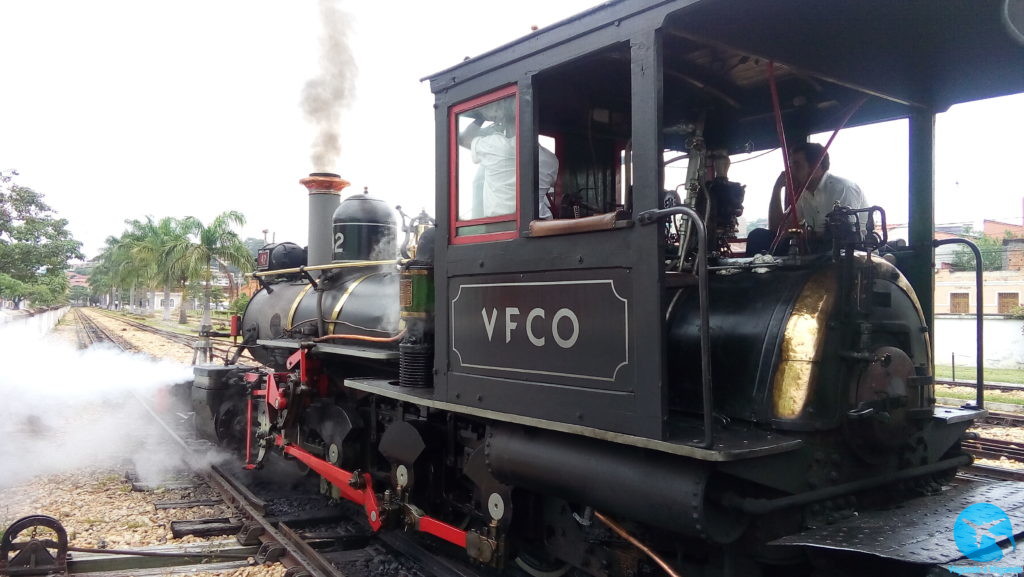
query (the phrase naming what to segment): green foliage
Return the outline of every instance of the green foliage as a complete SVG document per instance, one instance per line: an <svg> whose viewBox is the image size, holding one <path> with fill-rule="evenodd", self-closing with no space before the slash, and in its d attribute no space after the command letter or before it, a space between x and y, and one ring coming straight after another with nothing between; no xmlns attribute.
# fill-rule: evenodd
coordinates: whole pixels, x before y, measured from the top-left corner
<svg viewBox="0 0 1024 577"><path fill-rule="evenodd" d="M69 300L77 304L87 304L90 294L89 288L82 286L71 286L68 296Z"/></svg>
<svg viewBox="0 0 1024 577"><path fill-rule="evenodd" d="M209 293L210 303L217 307L225 302L226 298L227 298L224 291L221 287L211 287Z"/></svg>
<svg viewBox="0 0 1024 577"><path fill-rule="evenodd" d="M262 239L251 237L247 237L249 238L244 239L243 243L249 251L252 258L255 260L257 256L258 250L268 243Z"/></svg>
<svg viewBox="0 0 1024 577"><path fill-rule="evenodd" d="M1009 316L1014 319L1024 320L1024 306L1018 306L1012 309ZM1022 331L1024 331L1024 327L1022 327Z"/></svg>
<svg viewBox="0 0 1024 577"><path fill-rule="evenodd" d="M68 261L74 258L84 258L80 251L81 243L73 238L67 228L67 220L59 218L43 200L44 195L12 182L15 173L0 173L0 270L5 278L0 283L0 296L13 300L17 303L27 299L38 305L49 305L62 303L68 285L65 271L69 268Z"/></svg>
<svg viewBox="0 0 1024 577"><path fill-rule="evenodd" d="M244 218L239 212L224 212L207 225L193 217L153 219L150 215L141 220L126 220L127 228L120 237L110 237L90 277L90 284L94 295L109 294L112 298L116 289L128 287L149 290L177 288L183 292L182 303L203 294L207 308L211 298L218 302L227 301L226 295L211 288L212 270L249 272L252 268L253 258L232 227L244 223ZM187 307L181 306L179 322L186 322Z"/></svg>
<svg viewBox="0 0 1024 577"><path fill-rule="evenodd" d="M988 271L1002 270L1005 248L1001 240L985 235L981 235L972 241L978 246L982 258L983 270ZM951 266L954 271L975 271L975 260L973 252L968 247L960 245L955 249Z"/></svg>
<svg viewBox="0 0 1024 577"><path fill-rule="evenodd" d="M232 302L229 307L229 311L233 314L238 315L242 315L248 305L250 299L248 295L242 294Z"/></svg>
<svg viewBox="0 0 1024 577"><path fill-rule="evenodd" d="M234 211L227 211L215 217L208 225L190 216L182 221L183 228L187 231L187 236L168 248L173 274L179 278L202 281L205 286L204 310L209 310L212 271L214 267L225 273L231 266L244 273L253 270L253 260L248 250L232 227L245 224L245 218L241 213ZM186 322L182 317L179 322Z"/></svg>

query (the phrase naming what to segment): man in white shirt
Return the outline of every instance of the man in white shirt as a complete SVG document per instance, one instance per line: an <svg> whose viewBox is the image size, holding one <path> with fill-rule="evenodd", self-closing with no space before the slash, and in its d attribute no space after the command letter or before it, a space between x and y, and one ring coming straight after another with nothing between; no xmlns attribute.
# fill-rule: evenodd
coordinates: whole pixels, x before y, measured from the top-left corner
<svg viewBox="0 0 1024 577"><path fill-rule="evenodd" d="M516 213L516 146L515 119L511 98L490 104L480 108L481 116L474 120L459 136L460 145L467 147L472 151L472 161L480 166L480 182L482 198L482 218ZM558 159L552 152L538 145L538 170L539 215L540 219L550 219L552 215L546 195L554 184L558 170ZM483 123L487 120L494 121L493 125L484 128Z"/></svg>
<svg viewBox="0 0 1024 577"><path fill-rule="evenodd" d="M835 203L852 208L863 208L867 206L864 195L857 184L828 172L830 165L829 156L822 145L814 143L801 143L791 148L790 163L795 192L803 191L797 202L797 219L810 230L819 235L825 231L826 215L833 210ZM788 207L790 195L782 196L782 190L786 185L786 174L782 172L774 185L769 208L769 229L776 232L782 224L783 211L782 199ZM821 162L815 169L820 157Z"/></svg>
<svg viewBox="0 0 1024 577"><path fill-rule="evenodd" d="M796 220L812 239L819 239L826 231L827 221L826 217L834 208L836 203L849 208L865 208L867 204L864 194L856 183L829 173L830 163L829 156L822 145L815 143L799 143L790 149L790 166L795 192L803 191L797 201ZM786 173L782 171L774 185L769 207L769 229L755 229L748 234L747 251L750 256L767 251L783 222L784 211L783 206L789 206L791 195L782 193L787 184ZM791 216L785 223L791 226L794 221Z"/></svg>

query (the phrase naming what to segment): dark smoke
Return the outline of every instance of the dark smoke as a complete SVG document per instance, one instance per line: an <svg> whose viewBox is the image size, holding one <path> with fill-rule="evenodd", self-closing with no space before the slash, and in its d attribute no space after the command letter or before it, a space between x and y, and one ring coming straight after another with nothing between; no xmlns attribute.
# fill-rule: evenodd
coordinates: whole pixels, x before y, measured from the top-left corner
<svg viewBox="0 0 1024 577"><path fill-rule="evenodd" d="M308 81L302 90L302 107L306 116L314 125L317 132L314 138L311 156L312 165L316 171L324 171L335 168L335 163L340 151L340 119L342 110L348 106L355 93L355 79L357 68L349 46L349 27L350 15L340 8L336 0L318 0L323 30L321 40L320 71L318 76Z"/></svg>

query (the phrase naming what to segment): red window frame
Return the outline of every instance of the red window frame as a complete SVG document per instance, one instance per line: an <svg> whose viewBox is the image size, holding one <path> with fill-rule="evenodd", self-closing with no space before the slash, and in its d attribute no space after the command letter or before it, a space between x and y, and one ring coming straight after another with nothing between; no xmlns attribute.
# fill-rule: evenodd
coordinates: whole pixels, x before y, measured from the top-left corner
<svg viewBox="0 0 1024 577"><path fill-rule="evenodd" d="M518 89L516 85L511 85L452 106L449 110L449 220L450 224L449 242L454 245L505 240L519 237L518 224L521 207L520 206L520 123ZM458 188L459 182L458 165L459 151L457 118L461 113L504 98L514 96L516 135L516 178L515 193L516 205L515 212L511 214L467 220L458 220ZM457 236L458 230L463 227L487 224L497 222L515 222L513 230L507 231Z"/></svg>

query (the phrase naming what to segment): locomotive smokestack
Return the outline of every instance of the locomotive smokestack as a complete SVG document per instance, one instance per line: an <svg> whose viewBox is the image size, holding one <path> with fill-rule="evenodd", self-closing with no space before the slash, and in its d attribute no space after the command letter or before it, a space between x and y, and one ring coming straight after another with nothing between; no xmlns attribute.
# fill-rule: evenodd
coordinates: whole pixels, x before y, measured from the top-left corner
<svg viewBox="0 0 1024 577"><path fill-rule="evenodd" d="M349 182L332 173L313 173L299 181L309 192L308 249L307 264L311 266L331 263L333 251L332 238L333 215L340 202L340 191L349 185Z"/></svg>

